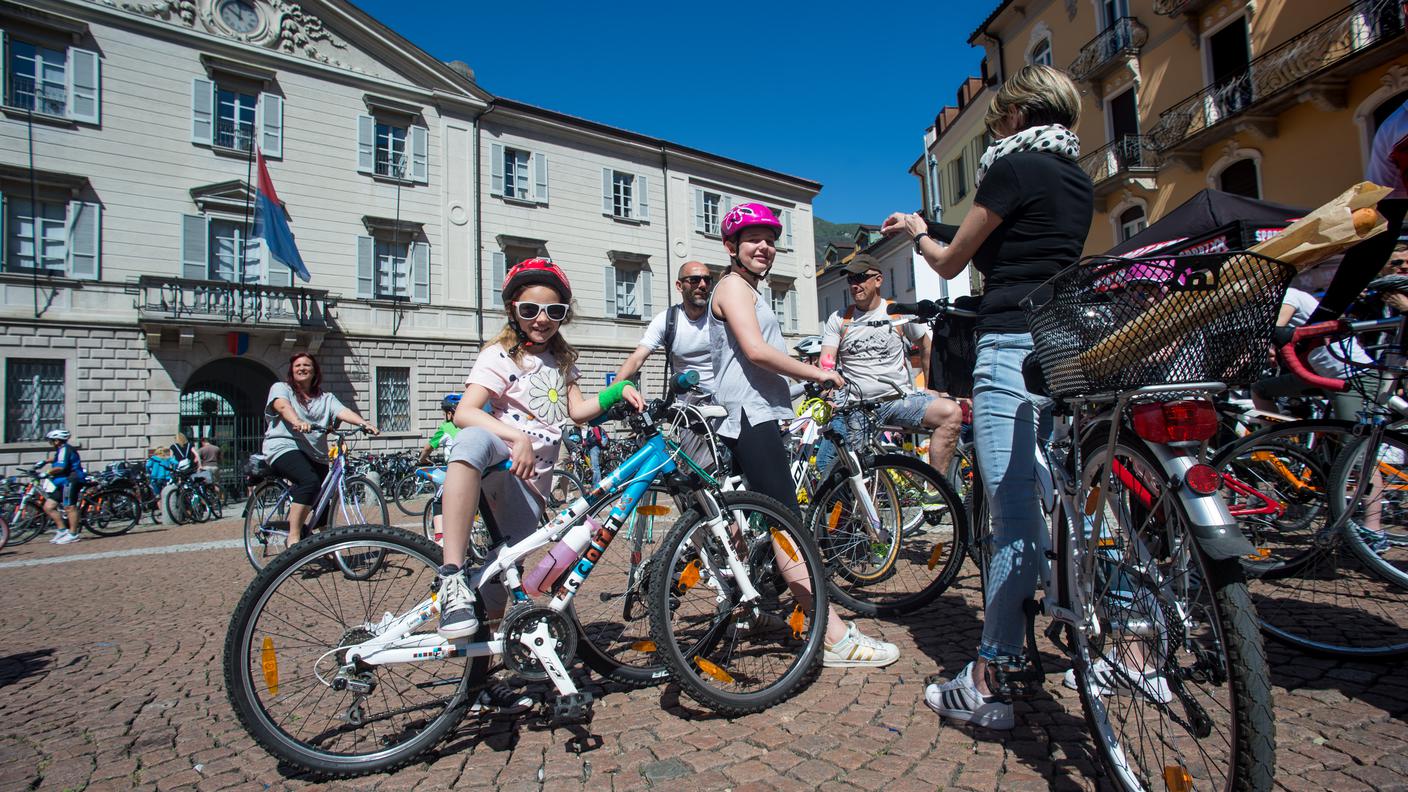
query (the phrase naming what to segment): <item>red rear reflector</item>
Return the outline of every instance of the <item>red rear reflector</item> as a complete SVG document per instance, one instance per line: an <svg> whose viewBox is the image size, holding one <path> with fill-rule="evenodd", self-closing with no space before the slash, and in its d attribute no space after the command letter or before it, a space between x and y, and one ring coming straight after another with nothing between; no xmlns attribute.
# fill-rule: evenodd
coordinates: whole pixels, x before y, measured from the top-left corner
<svg viewBox="0 0 1408 792"><path fill-rule="evenodd" d="M1184 477L1184 483L1194 492L1200 495L1211 495L1221 487L1222 481L1221 475L1211 466L1204 464L1197 464L1188 469Z"/></svg>
<svg viewBox="0 0 1408 792"><path fill-rule="evenodd" d="M1167 403L1148 403L1136 405L1132 411L1132 422L1136 434L1147 441L1161 444L1201 442L1211 438L1217 432L1218 418L1216 410L1212 403L1204 400L1187 400Z"/></svg>

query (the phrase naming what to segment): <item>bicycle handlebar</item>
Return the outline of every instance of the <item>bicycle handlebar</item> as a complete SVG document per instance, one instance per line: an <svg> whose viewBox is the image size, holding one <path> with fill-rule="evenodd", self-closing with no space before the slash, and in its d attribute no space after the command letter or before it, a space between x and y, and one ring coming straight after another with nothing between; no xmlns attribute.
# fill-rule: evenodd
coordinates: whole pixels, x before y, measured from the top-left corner
<svg viewBox="0 0 1408 792"><path fill-rule="evenodd" d="M968 318L974 318L978 315L976 311L954 307L946 299L937 301L925 299L914 303L892 303L887 308L887 312L891 315L913 315L923 320L931 320L940 316L950 316Z"/></svg>
<svg viewBox="0 0 1408 792"><path fill-rule="evenodd" d="M1333 340L1365 332L1389 329L1402 323L1403 318L1390 318L1351 322L1340 319L1305 325L1296 328L1278 327L1273 332L1273 340L1277 347L1278 356L1290 371L1306 383L1333 393L1344 392L1350 388L1346 380L1322 376L1311 371L1301 347L1319 339L1322 346Z"/></svg>

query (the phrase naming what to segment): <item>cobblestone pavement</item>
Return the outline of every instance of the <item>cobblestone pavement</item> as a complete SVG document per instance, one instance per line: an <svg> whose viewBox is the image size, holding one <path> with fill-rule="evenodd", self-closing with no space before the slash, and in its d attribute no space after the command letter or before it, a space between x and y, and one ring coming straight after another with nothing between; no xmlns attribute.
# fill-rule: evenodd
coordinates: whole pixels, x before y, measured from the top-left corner
<svg viewBox="0 0 1408 792"><path fill-rule="evenodd" d="M863 624L865 630L901 644L905 656L894 667L882 671L828 670L802 695L770 712L735 721L710 718L670 688L605 693L589 730L601 740L600 748L578 755L566 749L572 734L526 721L481 723L469 718L438 750L397 773L322 786L300 779L253 744L231 714L221 682L220 652L229 614L251 575L239 548L223 547L21 566L11 562L207 543L238 538L238 525L229 520L211 526L148 526L128 536L57 547L39 541L0 552L0 585L5 599L0 631L0 790L251 789L588 789L936 789L1095 789L1100 785L1076 696L1059 685L1060 659L1052 653L1045 695L1019 705L1019 727L1005 736L944 727L919 701L924 676L953 672L968 660L980 632L971 578L919 618ZM1408 680L1396 666L1327 661L1300 656L1271 645L1279 740L1277 782L1283 789L1408 789Z"/></svg>

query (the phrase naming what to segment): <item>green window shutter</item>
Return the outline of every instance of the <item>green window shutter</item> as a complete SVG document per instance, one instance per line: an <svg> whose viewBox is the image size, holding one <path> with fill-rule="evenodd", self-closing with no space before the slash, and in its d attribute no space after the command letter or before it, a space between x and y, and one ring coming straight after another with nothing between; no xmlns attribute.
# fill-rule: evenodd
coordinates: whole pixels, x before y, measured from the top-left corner
<svg viewBox="0 0 1408 792"><path fill-rule="evenodd" d="M492 143L490 148L491 170L491 195L503 196L505 192L504 153L504 145L497 143Z"/></svg>
<svg viewBox="0 0 1408 792"><path fill-rule="evenodd" d="M613 318L617 316L616 291L617 287L616 280L616 271L614 267L609 266L604 268L604 281L603 281L605 301L605 310L607 318Z"/></svg>
<svg viewBox="0 0 1408 792"><path fill-rule="evenodd" d="M283 130L283 98L275 94L265 92L259 95L258 108L261 151L265 157L282 158Z"/></svg>
<svg viewBox="0 0 1408 792"><path fill-rule="evenodd" d="M707 231L706 225L704 191L698 187L693 190L694 212L694 226L696 231L702 233Z"/></svg>
<svg viewBox="0 0 1408 792"><path fill-rule="evenodd" d="M534 187L534 200L539 203L545 204L549 202L548 183L548 163L546 155L542 153L534 153L531 157L535 176Z"/></svg>
<svg viewBox="0 0 1408 792"><path fill-rule="evenodd" d="M100 60L97 53L89 50L70 47L68 51L68 117L75 121L93 124L99 123L100 111Z"/></svg>
<svg viewBox="0 0 1408 792"><path fill-rule="evenodd" d="M506 255L500 251L495 251L492 256L492 267L490 288L491 292L491 307L503 307L502 285L506 274Z"/></svg>
<svg viewBox="0 0 1408 792"><path fill-rule="evenodd" d="M639 175L635 177L635 188L636 218L642 221L648 222L650 218L648 201L649 189L648 177L644 175Z"/></svg>
<svg viewBox="0 0 1408 792"><path fill-rule="evenodd" d="M373 237L365 236L357 236L357 297L363 299L372 299L375 295L375 250Z"/></svg>
<svg viewBox="0 0 1408 792"><path fill-rule="evenodd" d="M429 243L414 243L411 247L410 261L412 293L412 301L419 303L430 303L430 268Z"/></svg>
<svg viewBox="0 0 1408 792"><path fill-rule="evenodd" d="M367 174L375 174L375 119L369 115L359 115L357 118L358 122L357 143L357 172Z"/></svg>
<svg viewBox="0 0 1408 792"><path fill-rule="evenodd" d="M97 279L99 275L101 208L100 204L77 201L70 201L68 205L66 255L67 253L67 268L69 277L80 279Z"/></svg>
<svg viewBox="0 0 1408 792"><path fill-rule="evenodd" d="M423 184L428 184L428 127L413 126L409 128L411 156L410 181Z"/></svg>
<svg viewBox="0 0 1408 792"><path fill-rule="evenodd" d="M208 218L203 215L184 215L182 219L181 257L182 263L182 278L204 280L208 278L208 263L209 233Z"/></svg>
<svg viewBox="0 0 1408 792"><path fill-rule="evenodd" d="M202 78L194 78L192 82L192 124L191 139L194 144L211 145L214 138L214 85L212 81Z"/></svg>
<svg viewBox="0 0 1408 792"><path fill-rule="evenodd" d="M639 297L643 319L648 319L654 316L653 305L651 271L643 269L639 275L638 283Z"/></svg>
<svg viewBox="0 0 1408 792"><path fill-rule="evenodd" d="M610 216L614 215L613 172L611 168L602 168L602 210L603 214Z"/></svg>

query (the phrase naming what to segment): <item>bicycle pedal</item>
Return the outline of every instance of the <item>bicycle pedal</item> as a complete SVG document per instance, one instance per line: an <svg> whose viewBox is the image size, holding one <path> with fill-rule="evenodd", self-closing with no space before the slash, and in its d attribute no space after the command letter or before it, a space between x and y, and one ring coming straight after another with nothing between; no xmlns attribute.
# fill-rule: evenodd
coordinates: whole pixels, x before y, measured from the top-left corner
<svg viewBox="0 0 1408 792"><path fill-rule="evenodd" d="M560 695L553 701L550 722L554 725L583 724L590 722L592 715L593 696L587 692L579 692L574 694Z"/></svg>

